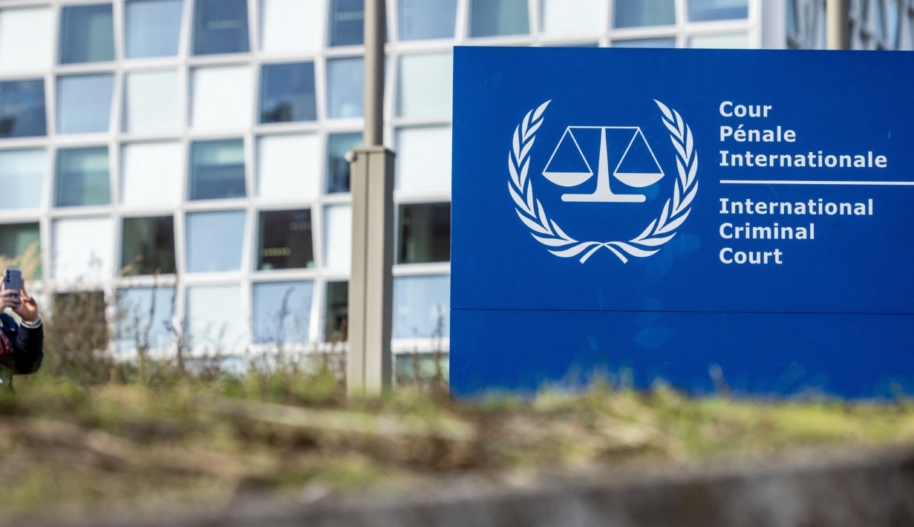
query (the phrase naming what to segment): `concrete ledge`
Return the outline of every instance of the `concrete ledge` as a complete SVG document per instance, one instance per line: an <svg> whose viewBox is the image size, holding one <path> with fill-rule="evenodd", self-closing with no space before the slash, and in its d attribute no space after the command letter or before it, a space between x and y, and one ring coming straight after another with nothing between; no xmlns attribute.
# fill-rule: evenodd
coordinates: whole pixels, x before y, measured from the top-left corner
<svg viewBox="0 0 914 527"><path fill-rule="evenodd" d="M296 526L421 527L526 527L549 526L576 527L606 526L633 527L907 527L914 525L914 449L874 452L812 451L765 461L716 464L701 467L643 468L585 473L544 475L533 478L504 478L460 477L422 487L421 491L390 495L368 494L337 496L303 494L301 498L248 497L229 506L141 513L111 509L90 518L59 514L19 519L15 525L84 527L137 527L166 525L176 527L287 527ZM0 526L14 525L13 521L0 521Z"/></svg>

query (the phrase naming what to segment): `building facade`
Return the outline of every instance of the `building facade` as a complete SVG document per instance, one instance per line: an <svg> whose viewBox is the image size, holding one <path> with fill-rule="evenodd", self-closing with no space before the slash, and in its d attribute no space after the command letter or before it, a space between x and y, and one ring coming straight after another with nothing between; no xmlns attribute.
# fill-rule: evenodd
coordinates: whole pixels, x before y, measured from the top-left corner
<svg viewBox="0 0 914 527"><path fill-rule="evenodd" d="M128 350L148 336L150 346L166 353L180 341L193 351L233 353L282 346L314 351L345 339L351 215L346 152L360 144L363 106L362 0L0 0L0 256L31 274L43 303L74 289L97 291L113 306L104 317L118 327L118 348ZM458 45L785 48L823 48L825 43L825 0L389 0L384 142L397 153L394 346L401 375L413 370L412 360L448 348L452 47ZM856 0L851 3L854 49L914 49L914 0Z"/></svg>

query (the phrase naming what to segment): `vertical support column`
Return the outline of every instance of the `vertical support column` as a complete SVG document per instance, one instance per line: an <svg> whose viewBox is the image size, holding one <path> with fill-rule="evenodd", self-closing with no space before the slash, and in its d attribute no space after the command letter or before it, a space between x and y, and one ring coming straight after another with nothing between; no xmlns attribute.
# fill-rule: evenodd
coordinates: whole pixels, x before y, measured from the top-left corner
<svg viewBox="0 0 914 527"><path fill-rule="evenodd" d="M827 46L829 50L846 50L850 48L850 23L849 18L850 0L827 0L826 10L827 24Z"/></svg>
<svg viewBox="0 0 914 527"><path fill-rule="evenodd" d="M383 115L386 17L385 0L364 0L365 9L364 26L365 59L364 114L365 118L364 143L366 147L383 145Z"/></svg>

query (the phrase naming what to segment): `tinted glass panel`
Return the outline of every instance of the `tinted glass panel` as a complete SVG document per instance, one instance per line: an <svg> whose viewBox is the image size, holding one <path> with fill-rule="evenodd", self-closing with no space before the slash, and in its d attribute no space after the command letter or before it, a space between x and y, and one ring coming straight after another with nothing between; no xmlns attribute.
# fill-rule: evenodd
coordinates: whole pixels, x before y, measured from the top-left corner
<svg viewBox="0 0 914 527"><path fill-rule="evenodd" d="M261 11L260 16L261 30L260 35L262 51L282 53L299 53L312 51L318 49L323 41L324 15L324 0L261 0Z"/></svg>
<svg viewBox="0 0 914 527"><path fill-rule="evenodd" d="M245 211L221 211L193 213L187 215L186 238L187 270L191 272L207 272L236 271L241 269L242 252L245 218Z"/></svg>
<svg viewBox="0 0 914 527"><path fill-rule="evenodd" d="M211 354L219 354L230 348L243 344L244 336L241 302L241 291L238 285L189 286L186 295L186 318L189 322L187 330L190 345L193 349Z"/></svg>
<svg viewBox="0 0 914 527"><path fill-rule="evenodd" d="M363 134L359 133L347 133L343 134L333 134L328 137L328 165L327 193L334 193L349 192L350 184L350 167L349 163L345 158L345 154L351 150L362 145Z"/></svg>
<svg viewBox="0 0 914 527"><path fill-rule="evenodd" d="M318 193L319 173L322 155L321 142L316 134L284 134L259 137L257 153L258 195L263 198L279 200L310 200Z"/></svg>
<svg viewBox="0 0 914 527"><path fill-rule="evenodd" d="M40 206L44 179L47 169L47 155L44 149L30 149L28 150L18 150L0 151L0 209L38 208Z"/></svg>
<svg viewBox="0 0 914 527"><path fill-rule="evenodd" d="M25 277L30 279L41 278L40 232L38 223L25 223L23 224L0 224L0 258L6 260L7 264L20 269Z"/></svg>
<svg viewBox="0 0 914 527"><path fill-rule="evenodd" d="M92 218L76 218L55 220L53 224L51 260L53 278L60 280L90 280L107 279L113 276L113 241L113 221L108 217L94 217Z"/></svg>
<svg viewBox="0 0 914 527"><path fill-rule="evenodd" d="M411 276L394 278L394 315L393 328L394 338L424 338L447 337L449 333L449 310L450 280L448 276Z"/></svg>
<svg viewBox="0 0 914 527"><path fill-rule="evenodd" d="M690 21L704 21L734 19L744 19L748 17L748 0L688 0L689 6L689 17Z"/></svg>
<svg viewBox="0 0 914 527"><path fill-rule="evenodd" d="M449 126L441 127L413 127L396 130L397 163L395 167L396 175L396 190L449 192L451 184L451 130Z"/></svg>
<svg viewBox="0 0 914 527"><path fill-rule="evenodd" d="M128 206L175 206L181 197L184 169L186 163L184 149L179 142L152 142L148 143L133 143L124 145L121 152L121 203Z"/></svg>
<svg viewBox="0 0 914 527"><path fill-rule="evenodd" d="M306 343L309 339L309 329L313 292L313 282L276 282L254 284L253 291L254 325L254 343Z"/></svg>
<svg viewBox="0 0 914 527"><path fill-rule="evenodd" d="M46 135L46 117L44 80L31 80L0 82L0 138L6 138L40 136Z"/></svg>
<svg viewBox="0 0 914 527"><path fill-rule="evenodd" d="M139 287L122 289L117 292L117 346L122 349L134 349L138 348L159 349L169 348L172 344L172 319L175 291L173 287Z"/></svg>
<svg viewBox="0 0 914 527"><path fill-rule="evenodd" d="M399 0L399 31L401 40L411 40L449 38L454 38L457 6L457 0Z"/></svg>
<svg viewBox="0 0 914 527"><path fill-rule="evenodd" d="M196 142L192 146L192 156L190 186L190 200L219 199L245 197L246 193L245 178L245 165L243 139Z"/></svg>
<svg viewBox="0 0 914 527"><path fill-rule="evenodd" d="M110 177L108 147L94 147L92 148L68 149L58 150L55 197L55 205L59 207L78 206L105 205L110 203Z"/></svg>
<svg viewBox="0 0 914 527"><path fill-rule="evenodd" d="M99 4L63 7L61 11L59 51L59 59L61 64L83 63L114 60L113 17L111 4Z"/></svg>
<svg viewBox="0 0 914 527"><path fill-rule="evenodd" d="M404 55L400 57L399 80L397 87L397 112L400 117L450 117L452 108L453 60L451 53L435 54L422 54Z"/></svg>
<svg viewBox="0 0 914 527"><path fill-rule="evenodd" d="M676 48L676 37L670 37L668 38L659 38L639 39L612 41L612 47L634 47L657 48Z"/></svg>
<svg viewBox="0 0 914 527"><path fill-rule="evenodd" d="M112 74L93 74L62 77L58 77L57 110L57 130L60 134L107 132L109 128L114 78Z"/></svg>
<svg viewBox="0 0 914 527"><path fill-rule="evenodd" d="M32 8L0 9L0 72L18 72L24 70L43 70L50 67L54 59L53 47L54 37L53 11L50 7L43 6Z"/></svg>
<svg viewBox="0 0 914 527"><path fill-rule="evenodd" d="M326 284L325 320L324 337L326 342L345 342L348 338L348 281L341 282L330 282Z"/></svg>
<svg viewBox="0 0 914 527"><path fill-rule="evenodd" d="M328 108L328 118L357 118L363 116L364 94L364 67L363 58L355 58L337 59L329 60L327 64L328 86L327 100Z"/></svg>
<svg viewBox="0 0 914 527"><path fill-rule="evenodd" d="M191 112L191 124L194 128L216 130L223 132L228 129L236 129L248 127L252 121L254 97L251 80L253 71L248 65L234 66L203 67L191 69L191 87L192 91Z"/></svg>
<svg viewBox="0 0 914 527"><path fill-rule="evenodd" d="M137 58L167 56L177 55L178 51L183 4L183 0L133 0L126 3L125 9L126 29L125 40L126 54L128 58Z"/></svg>
<svg viewBox="0 0 914 527"><path fill-rule="evenodd" d="M364 0L330 0L330 46L360 45L363 41Z"/></svg>
<svg viewBox="0 0 914 527"><path fill-rule="evenodd" d="M352 210L350 205L334 205L325 207L323 216L324 228L324 266L329 269L342 271L350 269L352 257Z"/></svg>
<svg viewBox="0 0 914 527"><path fill-rule="evenodd" d="M258 270L301 268L309 268L314 266L312 246L312 233L311 214L310 210L302 210L278 211L264 211L260 213L259 231L258 264Z"/></svg>
<svg viewBox="0 0 914 527"><path fill-rule="evenodd" d="M398 254L398 263L448 262L450 258L450 203L432 203L430 204L416 204L400 205L399 209Z"/></svg>
<svg viewBox="0 0 914 527"><path fill-rule="evenodd" d="M312 62L268 65L263 66L261 80L260 123L266 123L316 120L317 116L316 111L314 66Z"/></svg>
<svg viewBox="0 0 914 527"><path fill-rule="evenodd" d="M510 35L529 34L528 0L471 0L470 37L506 36Z"/></svg>
<svg viewBox="0 0 914 527"><path fill-rule="evenodd" d="M541 0L541 24L543 32L555 34L564 34L576 32L594 32L599 31L603 0Z"/></svg>
<svg viewBox="0 0 914 527"><path fill-rule="evenodd" d="M178 72L174 70L133 71L126 75L122 120L124 131L138 133L174 133L180 130L182 123Z"/></svg>
<svg viewBox="0 0 914 527"><path fill-rule="evenodd" d="M249 52L248 16L247 11L247 0L196 0L194 26L194 55L229 53Z"/></svg>
<svg viewBox="0 0 914 527"><path fill-rule="evenodd" d="M127 275L173 274L175 270L174 220L172 216L156 217L125 218L123 222L121 266L121 272Z"/></svg>
<svg viewBox="0 0 914 527"><path fill-rule="evenodd" d="M725 34L697 35L689 38L689 47L694 48L720 48L743 49L748 48L749 44L747 33L727 33Z"/></svg>
<svg viewBox="0 0 914 527"><path fill-rule="evenodd" d="M666 25L675 25L675 0L615 0L614 27L619 28Z"/></svg>

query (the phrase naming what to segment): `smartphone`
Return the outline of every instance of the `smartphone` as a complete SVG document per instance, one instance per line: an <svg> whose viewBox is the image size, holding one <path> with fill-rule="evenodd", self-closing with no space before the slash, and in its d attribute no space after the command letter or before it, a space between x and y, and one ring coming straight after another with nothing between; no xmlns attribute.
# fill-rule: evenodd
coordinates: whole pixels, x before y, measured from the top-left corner
<svg viewBox="0 0 914 527"><path fill-rule="evenodd" d="M19 292L21 289L21 271L17 269L6 269L4 273L3 282L3 289L16 291L16 300L19 301Z"/></svg>

